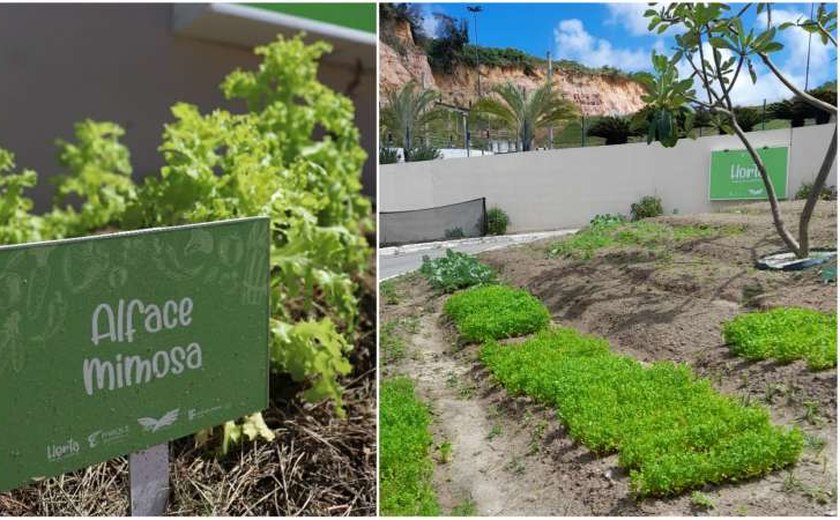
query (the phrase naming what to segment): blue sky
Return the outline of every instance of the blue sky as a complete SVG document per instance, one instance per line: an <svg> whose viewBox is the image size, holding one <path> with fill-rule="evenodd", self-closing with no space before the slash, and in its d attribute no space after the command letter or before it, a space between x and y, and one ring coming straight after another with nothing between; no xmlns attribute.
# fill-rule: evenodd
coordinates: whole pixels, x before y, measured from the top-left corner
<svg viewBox="0 0 840 520"><path fill-rule="evenodd" d="M484 46L517 48L543 58L549 49L555 59L571 59L593 67L610 66L629 71L650 69L650 50L666 51L673 46L673 37L669 31L661 36L647 32L648 20L641 15L648 8L646 3L597 3L519 4L489 3L470 4L460 3L423 3L424 24L428 32L434 32L438 23L432 13L438 12L459 18L467 16L471 40L475 39L473 17L466 9L466 5L482 5L484 11L478 15L478 43ZM801 88L805 83L808 34L793 28L782 32L780 40L786 47L773 56L774 62ZM762 66L758 65L758 82L754 86L746 74L739 78L734 93L735 101L740 104L759 104L764 99L771 101L790 96L789 91ZM836 50L822 44L817 37L811 41L811 59L808 85L810 89L829 80L836 80ZM773 21L778 24L810 13L810 4L774 4ZM744 22L765 24L766 20L758 20L751 14Z"/></svg>

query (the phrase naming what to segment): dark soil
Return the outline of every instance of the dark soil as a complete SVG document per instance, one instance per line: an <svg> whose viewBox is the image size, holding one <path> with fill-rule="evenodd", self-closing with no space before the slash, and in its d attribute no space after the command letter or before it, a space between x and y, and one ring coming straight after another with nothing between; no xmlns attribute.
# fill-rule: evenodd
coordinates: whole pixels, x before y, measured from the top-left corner
<svg viewBox="0 0 840 520"><path fill-rule="evenodd" d="M795 273L759 271L752 266L758 256L781 249L764 204L754 204L719 214L661 217L665 223L732 224L743 226L744 232L682 244L666 255L639 248L601 250L591 260L549 259L546 253L551 240L480 254L479 258L495 268L504 282L528 289L548 306L556 323L607 338L615 350L643 361L668 360L687 363L723 391L747 401L767 404L775 423L799 426L809 438L798 465L755 480L700 490L716 506L711 510L692 502L690 493L675 498L635 500L629 495L628 478L617 466L617 456L597 457L568 437L552 412L523 398L513 398L497 387L477 360L475 346L458 351L440 316L441 299L416 277L398 280L399 305L382 305L382 320L402 315L418 316L421 326L416 334L405 334L410 346L405 359L383 370L418 376L418 389L436 411L435 436L453 439L453 461L438 467L437 486L444 506L454 503L450 496L472 498L479 514L586 515L836 515L837 401L836 369L812 372L801 362L783 365L770 361L754 362L731 356L721 337L721 323L755 308L798 306L827 310L836 310L836 285L822 285L817 268ZM833 201L819 204L810 230L814 246L836 246L836 207ZM457 375L458 386L470 385L473 391L457 393L483 412L483 419L451 407L444 377L422 380L445 364ZM476 492L492 484L496 489L513 485L512 499L499 507ZM459 439L481 438L469 432L475 428L502 432L494 436L484 430L481 448L458 459ZM786 220L791 223L800 202L784 203ZM500 469L482 472L454 468L459 464L474 468L494 468L507 461ZM507 501L507 493L497 491L496 496Z"/></svg>

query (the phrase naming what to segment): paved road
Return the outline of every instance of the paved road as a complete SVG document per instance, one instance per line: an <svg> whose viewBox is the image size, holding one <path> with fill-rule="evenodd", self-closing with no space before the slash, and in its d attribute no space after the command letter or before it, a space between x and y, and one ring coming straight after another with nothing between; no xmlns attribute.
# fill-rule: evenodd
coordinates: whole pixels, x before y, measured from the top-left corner
<svg viewBox="0 0 840 520"><path fill-rule="evenodd" d="M574 233L576 229L545 232L487 237L420 244L415 244L396 247L383 248L379 249L379 281L384 280L416 270L421 266L423 255L432 258L443 256L448 249L469 254L477 254L481 252L522 244L546 238Z"/></svg>

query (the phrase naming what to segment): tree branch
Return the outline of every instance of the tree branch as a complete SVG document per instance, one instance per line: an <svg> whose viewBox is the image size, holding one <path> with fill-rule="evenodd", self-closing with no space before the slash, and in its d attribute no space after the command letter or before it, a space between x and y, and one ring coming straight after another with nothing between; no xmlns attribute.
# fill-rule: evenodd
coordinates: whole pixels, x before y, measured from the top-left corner
<svg viewBox="0 0 840 520"><path fill-rule="evenodd" d="M724 95L729 96L729 95L734 87L740 72L743 66L744 59L744 55L740 55L738 63L736 70L729 87L725 92Z"/></svg>
<svg viewBox="0 0 840 520"><path fill-rule="evenodd" d="M760 51L758 54L767 67L776 75L779 80L797 96L807 103L814 107L828 112L833 115L837 116L837 107L822 101L796 87L775 65L766 53Z"/></svg>

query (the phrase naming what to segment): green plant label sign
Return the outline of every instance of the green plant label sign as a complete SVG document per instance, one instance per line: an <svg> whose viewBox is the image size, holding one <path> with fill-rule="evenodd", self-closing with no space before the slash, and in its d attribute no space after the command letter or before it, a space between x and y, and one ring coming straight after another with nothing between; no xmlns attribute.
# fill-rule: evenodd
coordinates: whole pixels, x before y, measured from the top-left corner
<svg viewBox="0 0 840 520"><path fill-rule="evenodd" d="M268 400L269 231L267 218L250 218L211 223L140 231L0 248L0 473L0 491L13 488L35 477L56 475L165 442L266 408Z"/></svg>
<svg viewBox="0 0 840 520"><path fill-rule="evenodd" d="M711 160L709 200L767 200L767 193L757 167L749 153L745 150L729 150L725 151L713 151ZM773 147L760 149L758 153L765 165L778 198L785 199L787 195L788 147Z"/></svg>

